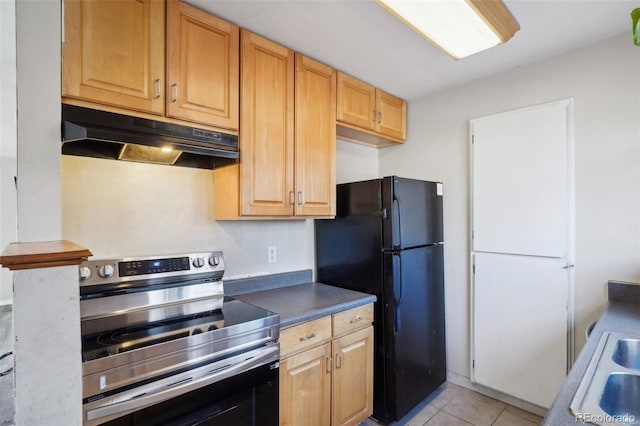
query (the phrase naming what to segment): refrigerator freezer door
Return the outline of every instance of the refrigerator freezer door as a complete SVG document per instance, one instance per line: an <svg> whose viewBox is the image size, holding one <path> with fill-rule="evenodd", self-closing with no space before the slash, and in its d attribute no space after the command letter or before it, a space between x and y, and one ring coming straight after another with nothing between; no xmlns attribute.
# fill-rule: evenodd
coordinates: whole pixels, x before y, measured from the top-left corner
<svg viewBox="0 0 640 426"><path fill-rule="evenodd" d="M386 357L388 376L388 405L392 418L397 420L406 414L446 380L444 299L443 245L436 245L384 254L385 276L384 300L387 307L385 315L386 336L388 340Z"/></svg>
<svg viewBox="0 0 640 426"><path fill-rule="evenodd" d="M442 187L441 183L402 178L392 176L382 179L382 189L383 209L388 213L386 218L383 222L383 249L388 250L396 250L422 246L437 243L443 241L442 210L443 206Z"/></svg>
<svg viewBox="0 0 640 426"><path fill-rule="evenodd" d="M382 210L380 180L337 185L337 215L335 220L315 220L317 278L319 282L381 296L382 292Z"/></svg>
<svg viewBox="0 0 640 426"><path fill-rule="evenodd" d="M336 210L336 217L339 218L352 216L371 215L381 216L382 212L382 200L381 179L370 180L343 184L337 185L336 192L337 203Z"/></svg>

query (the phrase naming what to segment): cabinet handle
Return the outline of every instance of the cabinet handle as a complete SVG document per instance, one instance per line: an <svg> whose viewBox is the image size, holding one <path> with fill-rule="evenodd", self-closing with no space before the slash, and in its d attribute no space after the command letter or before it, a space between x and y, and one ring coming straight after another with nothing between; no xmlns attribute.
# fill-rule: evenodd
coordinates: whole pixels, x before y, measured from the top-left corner
<svg viewBox="0 0 640 426"><path fill-rule="evenodd" d="M289 194L289 203L290 205L294 205L295 203L295 193L294 191L290 191Z"/></svg>
<svg viewBox="0 0 640 426"><path fill-rule="evenodd" d="M298 192L298 204L301 205L304 203L303 194L302 192Z"/></svg>
<svg viewBox="0 0 640 426"><path fill-rule="evenodd" d="M340 352L338 353L336 353L336 369L341 368L342 366L342 353Z"/></svg>
<svg viewBox="0 0 640 426"><path fill-rule="evenodd" d="M359 316L354 319L350 320L350 322L351 324L359 322L364 319L363 318Z"/></svg>
<svg viewBox="0 0 640 426"><path fill-rule="evenodd" d="M378 123L381 123L381 117L382 113L380 112L378 112Z"/></svg>
<svg viewBox="0 0 640 426"><path fill-rule="evenodd" d="M327 373L331 373L332 371L332 365L333 361L331 357L327 357L326 360L326 371Z"/></svg>
<svg viewBox="0 0 640 426"><path fill-rule="evenodd" d="M161 81L160 79L156 79L155 82L156 94L155 98L157 99L160 98L161 94Z"/></svg>
<svg viewBox="0 0 640 426"><path fill-rule="evenodd" d="M172 102L176 102L178 97L178 86L177 84L173 84L172 87Z"/></svg>
<svg viewBox="0 0 640 426"><path fill-rule="evenodd" d="M311 339L315 337L316 337L316 335L315 333L311 333L311 334L305 337L300 337L299 339L301 342L304 341Z"/></svg>

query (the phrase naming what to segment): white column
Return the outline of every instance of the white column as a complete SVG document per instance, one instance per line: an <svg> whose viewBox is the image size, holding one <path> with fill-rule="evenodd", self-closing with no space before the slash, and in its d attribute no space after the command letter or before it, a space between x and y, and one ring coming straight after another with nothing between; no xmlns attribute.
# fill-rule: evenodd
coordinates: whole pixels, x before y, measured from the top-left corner
<svg viewBox="0 0 640 426"><path fill-rule="evenodd" d="M20 242L59 240L61 231L61 169L60 165L61 147L61 5L59 0L16 0L17 56L18 158L18 234Z"/></svg>
<svg viewBox="0 0 640 426"><path fill-rule="evenodd" d="M61 173L60 166L61 82L61 2L57 0L16 0L18 154L18 238L20 242L58 240L61 235ZM60 267L15 272L14 280L14 325L16 337L15 356L16 423L21 426L40 425L81 425L81 358L77 267Z"/></svg>
<svg viewBox="0 0 640 426"><path fill-rule="evenodd" d="M16 149L16 52L15 17L15 0L0 1L0 142L0 250L11 242L16 241L17 207L17 196L14 181L17 166ZM1 269L0 274L0 305L12 304L12 273L7 269Z"/></svg>
<svg viewBox="0 0 640 426"><path fill-rule="evenodd" d="M14 312L14 324L16 339L14 348L15 360L15 403L16 407L15 424L21 426L70 426L82 424L82 386L81 353L78 292L78 270L76 266L15 271Z"/></svg>

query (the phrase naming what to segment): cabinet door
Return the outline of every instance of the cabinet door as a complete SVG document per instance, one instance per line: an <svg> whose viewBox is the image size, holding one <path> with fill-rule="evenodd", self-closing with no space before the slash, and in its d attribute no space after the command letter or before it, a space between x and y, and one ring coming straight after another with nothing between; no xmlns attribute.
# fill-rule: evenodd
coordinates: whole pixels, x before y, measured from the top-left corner
<svg viewBox="0 0 640 426"><path fill-rule="evenodd" d="M285 359L280 362L280 425L295 426L306 425L328 426L330 422L331 398L331 343L326 344Z"/></svg>
<svg viewBox="0 0 640 426"><path fill-rule="evenodd" d="M65 0L64 6L63 70L62 81L62 96L75 98L130 109L164 115L164 98L162 90L165 73L165 10L163 2L148 0Z"/></svg>
<svg viewBox="0 0 640 426"><path fill-rule="evenodd" d="M375 88L343 73L338 72L337 79L337 120L346 123L365 129L374 130L374 125L376 118L376 103Z"/></svg>
<svg viewBox="0 0 640 426"><path fill-rule="evenodd" d="M335 188L336 124L336 73L334 69L296 53L295 104L295 179L296 196L295 215L314 216L335 216Z"/></svg>
<svg viewBox="0 0 640 426"><path fill-rule="evenodd" d="M332 392L332 426L357 424L372 414L373 410L373 326L353 333L333 341L334 368Z"/></svg>
<svg viewBox="0 0 640 426"><path fill-rule="evenodd" d="M406 140L406 102L401 99L384 92L380 90L376 90L376 105L377 117L375 125L375 131L383 135L402 140Z"/></svg>
<svg viewBox="0 0 640 426"><path fill-rule="evenodd" d="M294 212L291 197L294 190L294 56L293 51L247 31L242 30L242 106L240 150L242 154L240 163L241 215L292 216Z"/></svg>
<svg viewBox="0 0 640 426"><path fill-rule="evenodd" d="M178 0L169 0L167 4L167 50L168 54L167 71L167 116L230 129L238 129L239 103L239 31L238 27Z"/></svg>

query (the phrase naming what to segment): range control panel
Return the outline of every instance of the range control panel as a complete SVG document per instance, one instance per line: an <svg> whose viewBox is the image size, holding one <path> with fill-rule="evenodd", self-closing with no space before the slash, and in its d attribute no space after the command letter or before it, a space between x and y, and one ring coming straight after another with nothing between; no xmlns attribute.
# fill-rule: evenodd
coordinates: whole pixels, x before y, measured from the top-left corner
<svg viewBox="0 0 640 426"><path fill-rule="evenodd" d="M128 261L118 262L118 270L120 276L132 276L159 273L181 271L186 271L190 270L190 258L185 256L185 257L132 261Z"/></svg>
<svg viewBox="0 0 640 426"><path fill-rule="evenodd" d="M221 251L196 253L182 255L95 260L88 260L81 263L79 267L79 280L81 286L115 283L136 280L173 277L183 277L187 279L190 275L211 274L213 278L221 279L224 273L224 259Z"/></svg>

